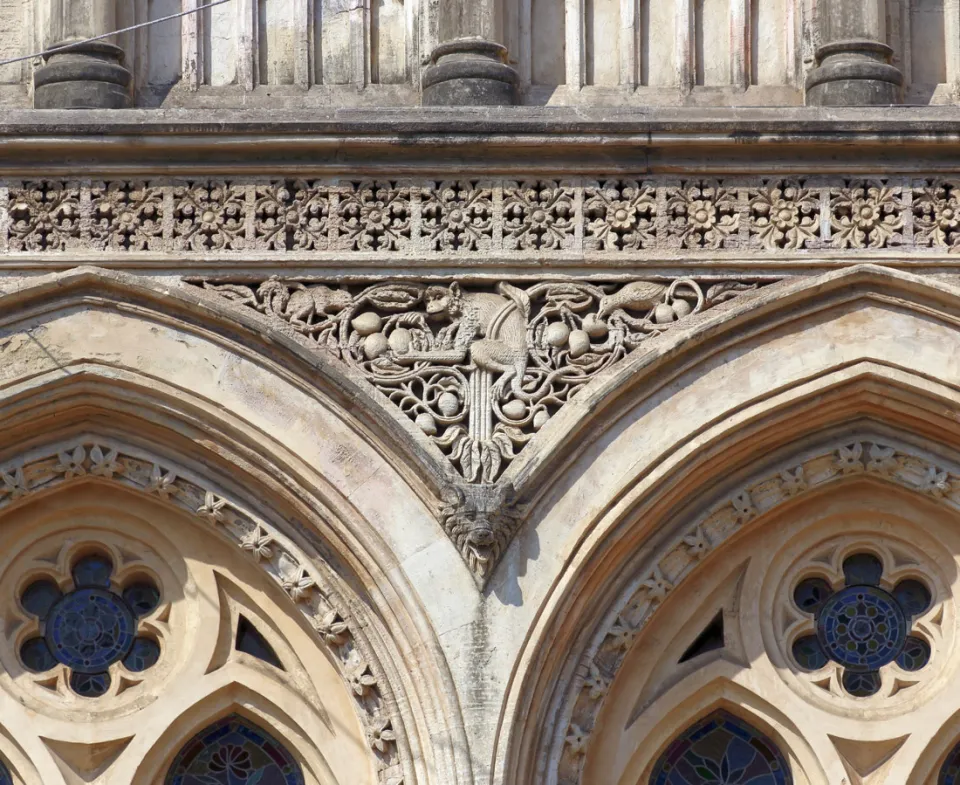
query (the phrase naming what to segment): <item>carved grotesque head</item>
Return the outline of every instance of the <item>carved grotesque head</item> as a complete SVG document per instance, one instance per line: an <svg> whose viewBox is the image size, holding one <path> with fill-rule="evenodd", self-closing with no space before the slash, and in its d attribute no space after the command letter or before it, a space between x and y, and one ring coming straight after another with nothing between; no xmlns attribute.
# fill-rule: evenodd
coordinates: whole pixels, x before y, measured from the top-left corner
<svg viewBox="0 0 960 785"><path fill-rule="evenodd" d="M463 296L459 285L455 282L447 286L429 286L424 294L425 307L428 315L433 316L444 316L455 317L461 315Z"/></svg>

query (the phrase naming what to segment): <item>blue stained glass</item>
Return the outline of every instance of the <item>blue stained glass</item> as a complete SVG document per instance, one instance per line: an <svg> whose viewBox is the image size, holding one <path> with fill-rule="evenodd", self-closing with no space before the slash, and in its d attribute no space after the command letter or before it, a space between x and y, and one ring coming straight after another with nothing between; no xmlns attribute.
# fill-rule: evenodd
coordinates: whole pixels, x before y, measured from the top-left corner
<svg viewBox="0 0 960 785"><path fill-rule="evenodd" d="M831 585L821 578L809 578L799 583L794 592L794 600L800 610L812 614L818 610L830 595L832 591Z"/></svg>
<svg viewBox="0 0 960 785"><path fill-rule="evenodd" d="M931 652L930 648L927 642L915 636L909 636L901 653L897 658L896 662L903 669L907 671L914 671L919 670L926 665L929 660Z"/></svg>
<svg viewBox="0 0 960 785"><path fill-rule="evenodd" d="M140 637L135 639L133 646L130 651L123 660L124 667L133 672L140 672L146 670L154 665L159 660L160 654L160 650L159 645L154 641L145 637Z"/></svg>
<svg viewBox="0 0 960 785"><path fill-rule="evenodd" d="M108 557L98 554L94 554L82 558L75 563L73 570L74 582L77 588L90 586L109 587L110 583L110 577L113 571L113 563Z"/></svg>
<svg viewBox="0 0 960 785"><path fill-rule="evenodd" d="M899 583L894 589L893 594L907 615L916 616L921 614L930 606L931 594L923 584L916 580L908 579Z"/></svg>
<svg viewBox="0 0 960 785"><path fill-rule="evenodd" d="M0 762L0 785L13 785L13 780L8 768L1 760Z"/></svg>
<svg viewBox="0 0 960 785"><path fill-rule="evenodd" d="M855 697L868 697L874 694L880 689L881 681L879 673L875 671L861 672L849 670L844 670L841 681L844 688L847 693Z"/></svg>
<svg viewBox="0 0 960 785"><path fill-rule="evenodd" d="M50 650L45 638L33 638L24 642L20 650L20 657L23 664L30 670L36 672L44 672L54 667L58 662Z"/></svg>
<svg viewBox="0 0 960 785"><path fill-rule="evenodd" d="M887 592L874 586L859 585L847 587L835 593L825 602L817 616L817 635L826 655L849 670L862 672L873 671L893 661L901 652L908 632L906 618L898 602Z"/></svg>
<svg viewBox="0 0 960 785"><path fill-rule="evenodd" d="M866 553L858 553L847 558L842 565L847 586L858 584L875 585L879 583L883 570L882 562L874 555Z"/></svg>
<svg viewBox="0 0 960 785"><path fill-rule="evenodd" d="M85 588L69 593L56 604L46 620L44 634L50 648L59 661L76 671L84 673L98 673L126 655L133 644L136 632L135 620L131 611L119 597L103 589Z"/></svg>
<svg viewBox="0 0 960 785"><path fill-rule="evenodd" d="M83 673L75 671L71 674L70 681L70 685L73 691L82 697L93 698L98 697L106 693L110 686L111 680L109 673L105 672L97 673Z"/></svg>
<svg viewBox="0 0 960 785"><path fill-rule="evenodd" d="M722 710L710 715L683 732L658 759L650 779L650 785L791 785L792 779L788 763L773 743L746 723Z"/></svg>
<svg viewBox="0 0 960 785"><path fill-rule="evenodd" d="M46 617L52 607L61 597L62 593L57 584L50 580L42 579L29 584L21 595L21 603L24 609L32 615L41 619Z"/></svg>
<svg viewBox="0 0 960 785"><path fill-rule="evenodd" d="M159 591L156 587L148 583L142 582L131 585L124 589L122 596L133 612L139 617L147 615L157 607L160 601L160 595Z"/></svg>
<svg viewBox="0 0 960 785"><path fill-rule="evenodd" d="M165 779L165 785L305 785L300 765L285 748L268 734L240 717L232 715L211 725L192 738L179 752Z"/></svg>
<svg viewBox="0 0 960 785"><path fill-rule="evenodd" d="M936 785L960 785L960 743L958 743L951 751L942 765Z"/></svg>
<svg viewBox="0 0 960 785"><path fill-rule="evenodd" d="M96 697L107 692L112 682L107 668L121 660L130 671L143 671L155 665L160 655L159 644L145 637L137 637L137 620L153 611L160 603L160 591L148 578L127 586L121 596L110 590L114 564L108 556L94 553L81 558L73 565L72 574L76 589L64 595L56 583L48 578L37 579L23 590L20 601L25 610L40 620L42 637L28 640L20 647L20 660L27 669L37 672L49 670L58 662L71 669L69 684L76 694L86 697Z"/></svg>
<svg viewBox="0 0 960 785"><path fill-rule="evenodd" d="M827 664L828 658L824 652L820 643L816 636L811 635L799 638L793 643L792 651L794 658L799 666L805 670L810 671L818 670Z"/></svg>

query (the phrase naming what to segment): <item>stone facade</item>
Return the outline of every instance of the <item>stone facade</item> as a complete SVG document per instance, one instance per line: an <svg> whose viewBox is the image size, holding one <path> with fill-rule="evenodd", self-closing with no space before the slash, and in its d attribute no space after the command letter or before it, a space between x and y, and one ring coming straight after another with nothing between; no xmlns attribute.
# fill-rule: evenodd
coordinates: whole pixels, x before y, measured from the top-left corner
<svg viewBox="0 0 960 785"><path fill-rule="evenodd" d="M959 433L960 265L960 8L954 0L476 0L454 3L226 0L185 16L114 35L112 31L206 5L195 0L0 1L0 59L58 50L0 67L0 496L0 785L691 785L702 782L814 785L953 785L960 780Z"/></svg>

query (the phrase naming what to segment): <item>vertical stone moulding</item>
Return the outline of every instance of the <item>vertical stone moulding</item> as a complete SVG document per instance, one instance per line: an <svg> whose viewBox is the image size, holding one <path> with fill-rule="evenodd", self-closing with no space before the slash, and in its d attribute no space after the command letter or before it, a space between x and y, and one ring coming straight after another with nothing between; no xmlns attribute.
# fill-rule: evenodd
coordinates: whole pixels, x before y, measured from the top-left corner
<svg viewBox="0 0 960 785"><path fill-rule="evenodd" d="M423 106L498 106L515 104L518 79L517 72L507 64L507 51L504 46L478 37L465 37L446 42L436 47L431 54L429 63L422 77Z"/></svg>

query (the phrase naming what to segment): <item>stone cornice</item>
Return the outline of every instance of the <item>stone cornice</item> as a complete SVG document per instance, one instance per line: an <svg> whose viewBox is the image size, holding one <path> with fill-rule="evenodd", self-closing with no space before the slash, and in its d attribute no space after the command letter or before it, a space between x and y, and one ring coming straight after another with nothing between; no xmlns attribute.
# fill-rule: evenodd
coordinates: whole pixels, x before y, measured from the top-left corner
<svg viewBox="0 0 960 785"><path fill-rule="evenodd" d="M0 125L0 173L153 172L197 174L214 170L279 174L287 167L300 173L407 174L445 169L461 176L465 165L478 174L510 171L522 166L527 172L578 173L630 171L636 174L679 172L757 172L775 163L777 171L938 170L953 167L960 144L960 107L833 109L806 107L703 109L642 108L638 109L513 107L492 109L403 109L302 111L220 110L8 111Z"/></svg>

